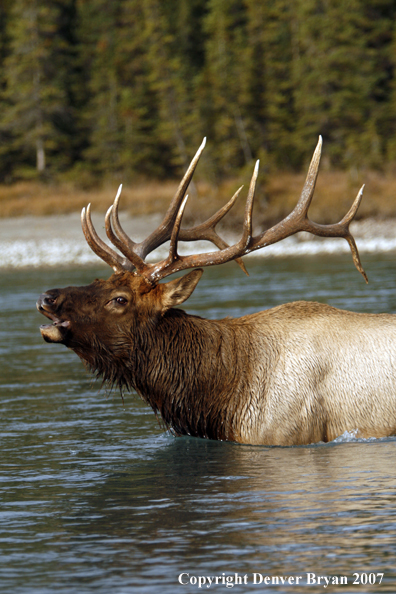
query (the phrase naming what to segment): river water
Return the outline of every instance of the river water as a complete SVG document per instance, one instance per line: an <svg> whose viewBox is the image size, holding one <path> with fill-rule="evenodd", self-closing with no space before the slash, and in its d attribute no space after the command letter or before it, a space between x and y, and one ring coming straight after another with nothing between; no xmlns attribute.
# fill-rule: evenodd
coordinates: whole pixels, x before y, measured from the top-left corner
<svg viewBox="0 0 396 594"><path fill-rule="evenodd" d="M0 567L0 591L7 593L99 593L250 592L396 592L396 438L359 441L347 434L332 443L290 448L249 446L189 438L175 438L162 431L150 409L133 394L126 395L124 404L117 393L107 394L89 377L77 357L62 346L43 343L38 329L43 320L34 307L38 295L45 289L72 284L86 284L98 276L110 276L108 268L81 268L0 270L0 394L1 398ZM325 255L302 258L249 259L249 279L233 264L207 270L185 309L207 317L237 316L301 298L326 302L339 307L368 312L396 312L396 254L364 256L364 263L371 282L367 286L353 267L350 257Z"/></svg>

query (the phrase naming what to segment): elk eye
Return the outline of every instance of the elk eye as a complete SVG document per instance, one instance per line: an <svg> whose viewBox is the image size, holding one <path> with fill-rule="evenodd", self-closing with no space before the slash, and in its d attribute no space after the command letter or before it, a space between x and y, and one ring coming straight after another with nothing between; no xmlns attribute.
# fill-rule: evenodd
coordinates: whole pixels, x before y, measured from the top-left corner
<svg viewBox="0 0 396 594"><path fill-rule="evenodd" d="M123 305L127 304L127 299L123 297L120 296L115 299L115 300L118 304Z"/></svg>

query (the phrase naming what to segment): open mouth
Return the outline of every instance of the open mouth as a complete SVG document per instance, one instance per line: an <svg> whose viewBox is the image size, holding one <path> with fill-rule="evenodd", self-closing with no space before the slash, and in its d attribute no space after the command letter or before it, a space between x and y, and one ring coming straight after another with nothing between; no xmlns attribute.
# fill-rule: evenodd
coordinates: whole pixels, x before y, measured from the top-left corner
<svg viewBox="0 0 396 594"><path fill-rule="evenodd" d="M43 315L52 321L52 324L45 324L40 326L40 331L45 341L50 342L61 342L64 340L68 330L70 326L70 321L66 320L63 321L53 314L45 310L43 306L38 303L37 308Z"/></svg>

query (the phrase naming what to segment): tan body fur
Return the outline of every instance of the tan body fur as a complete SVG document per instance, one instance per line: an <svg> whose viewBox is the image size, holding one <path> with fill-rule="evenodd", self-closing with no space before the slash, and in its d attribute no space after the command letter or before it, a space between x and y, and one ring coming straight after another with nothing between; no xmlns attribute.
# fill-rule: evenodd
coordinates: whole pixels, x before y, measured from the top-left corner
<svg viewBox="0 0 396 594"><path fill-rule="evenodd" d="M186 348L178 350L179 380L185 391L180 400L198 416L201 404L209 428L221 418L225 433L219 438L252 444L291 445L331 441L345 432L357 430L360 437L382 437L396 433L396 354L393 346L396 342L396 321L393 315L376 315L352 313L318 303L296 302L237 319L214 321L189 317L189 322L202 339ZM169 403L165 406L155 399L155 383L146 387L143 381L137 389L145 399L162 413L168 425L172 427L172 420L162 411L173 410ZM213 380L209 381L211 360L217 362ZM206 436L204 431L198 432L190 426L185 433ZM205 377L203 390L199 379L203 373ZM183 433L176 425L175 433ZM206 434L212 436L207 427Z"/></svg>
<svg viewBox="0 0 396 594"><path fill-rule="evenodd" d="M339 310L323 304L300 302L285 305L236 321L236 328L248 328L249 344L242 349L248 371L251 392L250 405L243 405L235 431L240 442L283 445L302 444L332 440L346 431L358 430L359 437L381 437L396 433L396 319L391 315L378 315L360 314Z"/></svg>

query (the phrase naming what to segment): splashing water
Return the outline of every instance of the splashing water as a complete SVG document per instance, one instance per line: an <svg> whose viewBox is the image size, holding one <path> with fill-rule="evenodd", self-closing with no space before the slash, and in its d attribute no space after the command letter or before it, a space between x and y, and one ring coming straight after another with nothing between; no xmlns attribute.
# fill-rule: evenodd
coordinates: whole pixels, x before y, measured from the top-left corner
<svg viewBox="0 0 396 594"><path fill-rule="evenodd" d="M366 438L358 437L359 428L350 431L346 431L331 442L332 443L343 443L356 442L360 443L377 441L381 441L383 438L370 437Z"/></svg>

